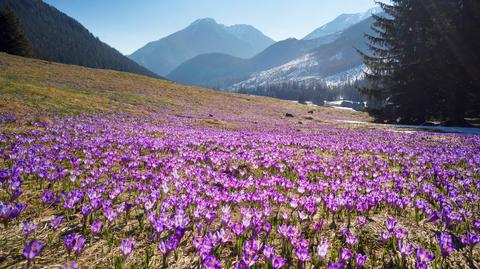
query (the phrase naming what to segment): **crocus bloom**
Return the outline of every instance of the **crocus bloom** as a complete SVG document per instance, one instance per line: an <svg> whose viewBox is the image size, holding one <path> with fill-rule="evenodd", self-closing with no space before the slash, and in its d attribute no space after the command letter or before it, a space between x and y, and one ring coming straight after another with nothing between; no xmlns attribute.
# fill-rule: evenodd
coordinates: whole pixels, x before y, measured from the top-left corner
<svg viewBox="0 0 480 269"><path fill-rule="evenodd" d="M67 250L68 255L69 254L73 251L77 257L81 252L82 252L85 244L85 240L83 236L78 234L69 234L65 236L64 237L64 243Z"/></svg>
<svg viewBox="0 0 480 269"><path fill-rule="evenodd" d="M328 268L329 269L342 269L344 268L344 264L341 262L333 263L335 262L329 261Z"/></svg>
<svg viewBox="0 0 480 269"><path fill-rule="evenodd" d="M120 247L123 253L124 257L128 257L132 252L135 246L135 240L132 238L127 238L129 239L122 240L121 243Z"/></svg>
<svg viewBox="0 0 480 269"><path fill-rule="evenodd" d="M74 261L69 261L60 268L62 269L78 269L79 267L78 263Z"/></svg>
<svg viewBox="0 0 480 269"><path fill-rule="evenodd" d="M27 237L31 235L37 228L37 225L30 221L27 221L23 223L23 232L25 237Z"/></svg>
<svg viewBox="0 0 480 269"><path fill-rule="evenodd" d="M357 222L360 227L363 227L367 222L367 218L363 216L359 216L357 219Z"/></svg>
<svg viewBox="0 0 480 269"><path fill-rule="evenodd" d="M274 255L274 251L273 247L272 247L269 245L265 245L264 250L263 248L263 253L266 259L269 260L273 259Z"/></svg>
<svg viewBox="0 0 480 269"><path fill-rule="evenodd" d="M159 251L164 255L166 255L168 252L168 250L164 241L160 241L162 242L159 242L158 247Z"/></svg>
<svg viewBox="0 0 480 269"><path fill-rule="evenodd" d="M77 256L83 251L85 244L85 240L83 236L81 235L76 235L76 238L75 243L73 247L73 250L76 256Z"/></svg>
<svg viewBox="0 0 480 269"><path fill-rule="evenodd" d="M311 259L308 249L308 248L301 247L297 249L296 248L295 253L296 255L301 262L305 262Z"/></svg>
<svg viewBox="0 0 480 269"><path fill-rule="evenodd" d="M60 226L63 220L63 217L61 216L54 216L50 221L49 225L50 225L53 230L56 231Z"/></svg>
<svg viewBox="0 0 480 269"><path fill-rule="evenodd" d="M453 247L453 243L452 238L450 234L446 232L442 232L437 238L438 246L439 244L441 254L443 258L445 258L450 255L451 251L452 253L454 249Z"/></svg>
<svg viewBox="0 0 480 269"><path fill-rule="evenodd" d="M353 254L352 253L349 249L345 248L341 248L340 253L340 257L341 261L346 262L347 262L351 259Z"/></svg>
<svg viewBox="0 0 480 269"><path fill-rule="evenodd" d="M358 242L358 241L357 237L352 234L353 233L348 232L346 235L346 240L347 244L349 244L351 246L355 246Z"/></svg>
<svg viewBox="0 0 480 269"><path fill-rule="evenodd" d="M359 253L357 253L355 257L355 263L357 268L364 268L366 263L367 257L366 255L363 255Z"/></svg>
<svg viewBox="0 0 480 269"><path fill-rule="evenodd" d="M39 241L34 240L25 244L23 252L24 257L29 261L33 260L35 257L42 253L43 249L45 248L45 244Z"/></svg>
<svg viewBox="0 0 480 269"><path fill-rule="evenodd" d="M400 254L401 252L402 257L410 256L413 252L414 250L411 244L409 244L401 240L399 241L398 242L398 247Z"/></svg>
<svg viewBox="0 0 480 269"><path fill-rule="evenodd" d="M92 234L97 234L101 232L102 228L103 225L101 220L96 220L92 223L91 228Z"/></svg>
<svg viewBox="0 0 480 269"><path fill-rule="evenodd" d="M393 232L397 223L397 221L393 218L389 218L389 219L385 221L385 225L387 229L389 232Z"/></svg>
<svg viewBox="0 0 480 269"><path fill-rule="evenodd" d="M427 265L433 261L435 257L435 255L431 253L420 247L420 248L417 249L416 258L416 267L419 268L427 268Z"/></svg>
<svg viewBox="0 0 480 269"><path fill-rule="evenodd" d="M400 240L400 239L404 239L407 235L407 234L403 229L399 228L398 227L395 231L395 237Z"/></svg>
<svg viewBox="0 0 480 269"><path fill-rule="evenodd" d="M203 260L203 264L206 269L220 269L222 268L222 264L221 263L215 256L211 255L209 256Z"/></svg>
<svg viewBox="0 0 480 269"><path fill-rule="evenodd" d="M330 245L328 240L323 241L323 239L319 244L316 249L318 258L321 260L325 259L326 256L328 252Z"/></svg>
<svg viewBox="0 0 480 269"><path fill-rule="evenodd" d="M69 234L63 237L64 243L65 246L68 254L69 254L72 252L74 244L75 246L76 235L72 233L73 234Z"/></svg>
<svg viewBox="0 0 480 269"><path fill-rule="evenodd" d="M282 268L286 263L286 260L281 256L275 256L272 261L273 268L276 269Z"/></svg>
<svg viewBox="0 0 480 269"><path fill-rule="evenodd" d="M464 245L471 246L473 247L480 242L480 236L479 236L473 231L471 232L467 232L466 235L461 237L461 240Z"/></svg>

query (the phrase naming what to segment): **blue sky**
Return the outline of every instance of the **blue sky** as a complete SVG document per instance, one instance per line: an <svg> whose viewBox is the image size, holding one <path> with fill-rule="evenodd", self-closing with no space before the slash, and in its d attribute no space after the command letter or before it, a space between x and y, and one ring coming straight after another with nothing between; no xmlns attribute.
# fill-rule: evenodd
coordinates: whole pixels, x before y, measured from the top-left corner
<svg viewBox="0 0 480 269"><path fill-rule="evenodd" d="M354 13L364 11L374 6L374 0L43 0L76 19L102 40L125 54L129 54L151 41L157 40L174 32L184 28L196 19L210 17L225 25L240 24L251 24L276 41L292 37L301 38L323 24L333 19L341 13Z"/></svg>

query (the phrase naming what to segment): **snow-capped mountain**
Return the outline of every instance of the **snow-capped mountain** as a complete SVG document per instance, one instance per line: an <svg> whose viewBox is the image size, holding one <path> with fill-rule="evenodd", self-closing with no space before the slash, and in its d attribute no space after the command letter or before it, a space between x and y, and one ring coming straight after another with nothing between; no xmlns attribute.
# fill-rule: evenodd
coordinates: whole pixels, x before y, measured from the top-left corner
<svg viewBox="0 0 480 269"><path fill-rule="evenodd" d="M228 90L232 91L236 91L243 88L252 88L269 84L274 84L292 81L301 82L306 84L316 81L323 81L328 84L332 85L336 85L360 78L363 74L365 68L361 57L355 49L366 50L366 42L364 34L369 32L374 18L370 17L344 31L337 40L331 43L323 45L304 55L279 66L263 71L252 74L246 79L229 87Z"/></svg>
<svg viewBox="0 0 480 269"><path fill-rule="evenodd" d="M304 40L309 40L318 38L343 31L352 26L368 18L373 14L378 14L382 12L382 8L376 7L361 13L351 14L343 14L337 17L332 21L316 29L305 37L304 36Z"/></svg>
<svg viewBox="0 0 480 269"><path fill-rule="evenodd" d="M320 79L322 78L315 73L320 62L316 58L314 53L308 53L308 54L280 66L264 71L255 73L247 80L234 84L228 90L235 91L241 88L248 88L262 86L269 83L279 83L283 81L293 80L298 81L316 79Z"/></svg>

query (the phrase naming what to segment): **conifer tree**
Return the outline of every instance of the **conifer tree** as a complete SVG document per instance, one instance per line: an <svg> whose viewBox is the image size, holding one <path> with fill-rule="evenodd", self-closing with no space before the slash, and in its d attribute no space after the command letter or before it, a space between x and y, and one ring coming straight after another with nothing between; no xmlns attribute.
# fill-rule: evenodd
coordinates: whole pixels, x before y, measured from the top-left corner
<svg viewBox="0 0 480 269"><path fill-rule="evenodd" d="M16 16L13 10L5 6L0 12L0 51L5 52L11 54L22 56L31 56L32 52L30 44L24 33Z"/></svg>
<svg viewBox="0 0 480 269"><path fill-rule="evenodd" d="M394 121L398 119L406 123L420 123L430 119L439 119L453 125L466 125L464 118L467 114L478 116L479 112L480 86L479 30L480 25L479 4L473 0L394 0L389 4L379 3L387 15L375 17L373 29L375 34L367 36L369 43L369 52L360 52L369 70L366 75L370 84L361 91L370 97L383 102L374 116L383 120Z"/></svg>

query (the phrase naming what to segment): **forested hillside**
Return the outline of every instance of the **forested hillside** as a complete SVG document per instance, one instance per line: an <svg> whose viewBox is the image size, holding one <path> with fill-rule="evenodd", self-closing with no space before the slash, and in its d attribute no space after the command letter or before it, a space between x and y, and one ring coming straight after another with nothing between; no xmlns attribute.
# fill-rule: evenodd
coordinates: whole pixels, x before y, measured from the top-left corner
<svg viewBox="0 0 480 269"><path fill-rule="evenodd" d="M46 60L95 68L118 70L156 77L153 73L129 59L116 50L101 41L91 33L77 21L49 5L40 0L0 0L0 8L8 7L14 11L31 45L34 57Z"/></svg>

